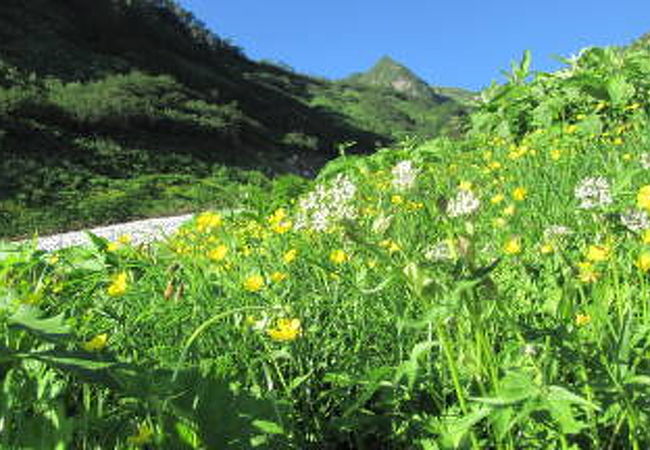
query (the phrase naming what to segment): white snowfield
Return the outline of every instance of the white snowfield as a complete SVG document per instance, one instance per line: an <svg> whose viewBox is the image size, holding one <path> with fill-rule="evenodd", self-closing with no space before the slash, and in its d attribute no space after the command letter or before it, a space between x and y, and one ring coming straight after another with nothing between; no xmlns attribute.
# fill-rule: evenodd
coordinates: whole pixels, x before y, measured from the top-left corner
<svg viewBox="0 0 650 450"><path fill-rule="evenodd" d="M145 243L162 239L166 236L172 233L184 223L192 218L195 214L188 214L179 216L149 219L135 221L90 229L89 231L94 234L105 238L111 241L115 240L122 235L127 235L131 236L133 244ZM90 240L85 231L75 231L38 238L37 245L39 249L50 251L72 246L89 244Z"/></svg>

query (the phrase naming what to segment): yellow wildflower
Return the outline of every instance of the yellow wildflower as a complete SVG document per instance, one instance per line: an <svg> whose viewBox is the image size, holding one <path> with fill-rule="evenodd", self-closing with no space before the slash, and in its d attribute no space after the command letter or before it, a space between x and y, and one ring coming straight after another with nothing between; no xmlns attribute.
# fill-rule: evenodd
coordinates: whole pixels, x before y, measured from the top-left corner
<svg viewBox="0 0 650 450"><path fill-rule="evenodd" d="M516 209L514 205L509 205L509 206L503 209L503 214L507 216L511 216L515 214Z"/></svg>
<svg viewBox="0 0 650 450"><path fill-rule="evenodd" d="M472 183L468 181L461 181L459 184L458 189L462 191L471 191L472 189Z"/></svg>
<svg viewBox="0 0 650 450"><path fill-rule="evenodd" d="M122 234L117 238L117 242L118 242L123 245L128 245L132 242L132 238L130 235L126 234Z"/></svg>
<svg viewBox="0 0 650 450"><path fill-rule="evenodd" d="M545 243L540 246L540 252L543 254L549 254L554 252L555 250L554 246L552 244L548 243Z"/></svg>
<svg viewBox="0 0 650 450"><path fill-rule="evenodd" d="M297 249L291 249L284 253L284 254L282 258L284 262L284 263L288 264L292 262L296 259L298 253Z"/></svg>
<svg viewBox="0 0 650 450"><path fill-rule="evenodd" d="M208 232L215 228L221 226L222 222L222 218L219 214L212 212L209 211L201 213L197 218L196 221L196 229L200 232Z"/></svg>
<svg viewBox="0 0 650 450"><path fill-rule="evenodd" d="M100 351L105 348L107 344L108 335L106 332L101 334L97 335L91 339L82 344L82 348L87 351L91 352L95 352Z"/></svg>
<svg viewBox="0 0 650 450"><path fill-rule="evenodd" d="M267 219L270 225L271 230L277 234L281 234L285 233L291 229L293 225L292 221L287 219L287 214L284 208L279 208Z"/></svg>
<svg viewBox="0 0 650 450"><path fill-rule="evenodd" d="M229 250L227 246L223 244L222 244L208 252L207 257L208 255L208 258L214 261L220 261L226 258L227 254Z"/></svg>
<svg viewBox="0 0 650 450"><path fill-rule="evenodd" d="M284 318L282 319L278 319L275 327L267 330L267 333L271 339L283 342L294 340L301 335L302 330L300 320L296 318L290 319Z"/></svg>
<svg viewBox="0 0 650 450"><path fill-rule="evenodd" d="M126 293L128 286L128 273L123 271L118 274L114 277L112 282L107 289L108 296L116 297L124 295Z"/></svg>
<svg viewBox="0 0 650 450"><path fill-rule="evenodd" d="M522 248L521 239L518 237L514 237L512 238L511 238L504 244L503 249L504 253L511 255L519 254L521 252Z"/></svg>
<svg viewBox="0 0 650 450"><path fill-rule="evenodd" d="M586 259L593 262L602 262L608 260L611 253L611 248L605 245L590 245L586 252Z"/></svg>
<svg viewBox="0 0 650 450"><path fill-rule="evenodd" d="M283 272L275 271L277 272L273 272L270 277L272 281L276 283L280 282L284 280L288 277L288 274Z"/></svg>
<svg viewBox="0 0 650 450"><path fill-rule="evenodd" d="M497 170L501 168L502 166L502 164L500 162L496 161L491 161L488 166L490 170Z"/></svg>
<svg viewBox="0 0 650 450"><path fill-rule="evenodd" d="M243 286L247 291L252 292L256 292L260 290L264 287L265 283L264 279L260 274L256 274L250 276L244 280Z"/></svg>
<svg viewBox="0 0 650 450"><path fill-rule="evenodd" d="M349 260L349 255L342 250L340 249L339 249L331 251L329 259L335 264L342 264Z"/></svg>
<svg viewBox="0 0 650 450"><path fill-rule="evenodd" d="M47 260L48 263L52 265L53 265L57 264L60 260L60 259L59 255L55 254L51 254Z"/></svg>
<svg viewBox="0 0 650 450"><path fill-rule="evenodd" d="M402 196L400 195L394 194L396 195L392 195L391 199L391 203L396 204L396 205L399 204L403 203L404 200Z"/></svg>
<svg viewBox="0 0 650 450"><path fill-rule="evenodd" d="M585 283L593 283L597 281L600 275L597 271L595 271L591 262L585 261L586 262L581 262L577 264L579 270L578 277L579 280Z"/></svg>
<svg viewBox="0 0 650 450"><path fill-rule="evenodd" d="M401 250L401 248L398 244L393 241L389 239L388 239L381 241L379 244L380 247L386 248L389 252L389 253L393 253Z"/></svg>
<svg viewBox="0 0 650 450"><path fill-rule="evenodd" d="M526 197L527 193L527 189L521 186L514 189L512 194L513 198L517 201L523 201Z"/></svg>
<svg viewBox="0 0 650 450"><path fill-rule="evenodd" d="M576 132L578 128L577 125L571 124L573 125L569 125L565 126L564 131L567 134L572 134Z"/></svg>
<svg viewBox="0 0 650 450"><path fill-rule="evenodd" d="M591 321L591 316L587 314L576 314L575 320L575 324L578 326L583 326L588 325Z"/></svg>
<svg viewBox="0 0 650 450"><path fill-rule="evenodd" d="M553 149L549 152L552 160L557 161L561 158L562 154L562 151L558 149Z"/></svg>
<svg viewBox="0 0 650 450"><path fill-rule="evenodd" d="M650 251L643 251L645 252L641 253L637 260L636 264L639 269L644 272L646 272L650 271Z"/></svg>
<svg viewBox="0 0 650 450"><path fill-rule="evenodd" d="M650 185L646 185L641 187L637 195L637 205L642 208L650 212Z"/></svg>
<svg viewBox="0 0 650 450"><path fill-rule="evenodd" d="M499 194L494 195L490 200L491 203L496 205L497 204L501 203L505 198L505 196L504 195L499 193Z"/></svg>

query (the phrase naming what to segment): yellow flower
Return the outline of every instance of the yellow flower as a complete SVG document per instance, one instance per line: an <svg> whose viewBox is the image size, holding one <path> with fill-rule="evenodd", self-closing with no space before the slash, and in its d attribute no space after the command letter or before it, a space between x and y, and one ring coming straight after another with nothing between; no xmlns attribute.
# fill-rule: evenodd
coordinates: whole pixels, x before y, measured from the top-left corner
<svg viewBox="0 0 650 450"><path fill-rule="evenodd" d="M208 258L214 261L220 261L226 258L227 254L229 250L227 246L223 244L221 244L212 250L208 252L207 257L208 255Z"/></svg>
<svg viewBox="0 0 650 450"><path fill-rule="evenodd" d="M284 319L278 319L275 327L267 330L267 333L271 339L282 342L290 341L294 340L301 335L302 330L300 320L296 318L290 319L282 318Z"/></svg>
<svg viewBox="0 0 650 450"><path fill-rule="evenodd" d="M560 159L562 154L562 151L558 149L553 149L549 152L552 160L556 161Z"/></svg>
<svg viewBox="0 0 650 450"><path fill-rule="evenodd" d="M108 296L116 297L124 295L126 293L128 286L128 273L123 271L118 274L114 277L112 282L107 289Z"/></svg>
<svg viewBox="0 0 650 450"><path fill-rule="evenodd" d="M502 194L495 194L490 200L491 203L496 205L497 204L501 203L505 198L506 197Z"/></svg>
<svg viewBox="0 0 650 450"><path fill-rule="evenodd" d="M391 203L396 204L396 205L399 204L403 203L404 200L402 196L396 194L391 197Z"/></svg>
<svg viewBox="0 0 650 450"><path fill-rule="evenodd" d="M491 161L488 166L489 169L493 170L497 170L501 168L502 166L502 164L500 162L496 161Z"/></svg>
<svg viewBox="0 0 650 450"><path fill-rule="evenodd" d="M107 244L106 251L109 252L114 252L120 249L122 245L118 242L110 242Z"/></svg>
<svg viewBox="0 0 650 450"><path fill-rule="evenodd" d="M650 229L647 229L642 232L642 236L641 236L643 244L650 244Z"/></svg>
<svg viewBox="0 0 650 450"><path fill-rule="evenodd" d="M650 251L643 251L645 252L641 253L637 260L636 264L639 269L644 272L646 272L650 271Z"/></svg>
<svg viewBox="0 0 650 450"><path fill-rule="evenodd" d="M270 277L272 281L277 283L282 281L286 279L288 276L288 274L283 272L275 271L277 272L273 272Z"/></svg>
<svg viewBox="0 0 650 450"><path fill-rule="evenodd" d="M583 326L588 325L591 321L591 316L587 314L576 314L575 321L576 325L579 326Z"/></svg>
<svg viewBox="0 0 650 450"><path fill-rule="evenodd" d="M282 234L292 229L293 223L291 220L287 220L287 214L284 208L279 208L267 219L270 225L271 230L278 234Z"/></svg>
<svg viewBox="0 0 650 450"><path fill-rule="evenodd" d="M650 212L650 185L646 185L641 187L637 195L637 205L641 208L645 209Z"/></svg>
<svg viewBox="0 0 650 450"><path fill-rule="evenodd" d="M282 234L287 232L291 230L293 226L293 222L289 220L290 221L284 221L276 223L271 224L271 230L276 233L278 234Z"/></svg>
<svg viewBox="0 0 650 450"><path fill-rule="evenodd" d="M512 195L515 200L519 201L523 201L526 197L527 193L527 189L521 186L514 189Z"/></svg>
<svg viewBox="0 0 650 450"><path fill-rule="evenodd" d="M564 132L567 134L572 134L576 132L578 128L577 125L575 125L571 124L573 125L568 125L564 128Z"/></svg>
<svg viewBox="0 0 650 450"><path fill-rule="evenodd" d="M298 253L296 249L291 249L284 253L284 254L282 258L285 263L288 264L292 262L296 259Z"/></svg>
<svg viewBox="0 0 650 450"><path fill-rule="evenodd" d="M514 237L512 238L511 238L507 241L506 242L503 247L503 251L507 254L512 255L518 254L521 252L522 248L521 239L518 237Z"/></svg>
<svg viewBox="0 0 650 450"><path fill-rule="evenodd" d="M138 426L137 433L134 435L127 438L128 442L133 445L144 445L148 443L152 440L154 433L152 429L146 424L142 424Z"/></svg>
<svg viewBox="0 0 650 450"><path fill-rule="evenodd" d="M471 191L472 189L472 183L468 181L461 181L459 184L458 189L462 191Z"/></svg>
<svg viewBox="0 0 650 450"><path fill-rule="evenodd" d="M344 252L343 250L339 249L331 251L329 259L335 264L342 264L349 260L349 255Z"/></svg>
<svg viewBox="0 0 650 450"><path fill-rule="evenodd" d="M602 262L608 260L611 253L610 247L603 245L590 245L586 252L586 259L593 262Z"/></svg>
<svg viewBox="0 0 650 450"><path fill-rule="evenodd" d="M554 252L555 250L554 246L552 244L548 243L545 243L540 246L540 252L543 254L549 254Z"/></svg>
<svg viewBox="0 0 650 450"><path fill-rule="evenodd" d="M95 352L100 351L106 347L108 336L106 332L101 334L97 335L88 341L82 344L82 348L87 351L91 352Z"/></svg>
<svg viewBox="0 0 650 450"><path fill-rule="evenodd" d="M265 283L264 278L258 274L250 276L244 281L243 285L246 290L250 292L256 292L260 290L264 287Z"/></svg>
<svg viewBox="0 0 650 450"><path fill-rule="evenodd" d="M48 263L52 265L53 265L57 264L60 260L60 259L59 255L55 254L51 254L47 260Z"/></svg>
<svg viewBox="0 0 650 450"><path fill-rule="evenodd" d="M215 228L221 226L222 222L222 218L219 214L212 212L209 211L201 213L197 218L196 221L196 229L200 232L208 232Z"/></svg>
<svg viewBox="0 0 650 450"><path fill-rule="evenodd" d="M503 214L507 216L511 216L515 214L516 209L514 205L509 205L509 206L503 209Z"/></svg>
<svg viewBox="0 0 650 450"><path fill-rule="evenodd" d="M117 242L118 242L123 245L128 245L132 242L132 238L130 235L126 234L122 234L117 238Z"/></svg>
<svg viewBox="0 0 650 450"><path fill-rule="evenodd" d="M379 244L380 247L386 248L389 252L389 253L393 253L401 250L400 246L396 243L389 239L388 239L381 241Z"/></svg>
<svg viewBox="0 0 650 450"><path fill-rule="evenodd" d="M581 262L577 264L579 270L578 277L579 280L585 283L593 283L597 281L600 275L599 273L595 271L591 262L585 261L587 262Z"/></svg>

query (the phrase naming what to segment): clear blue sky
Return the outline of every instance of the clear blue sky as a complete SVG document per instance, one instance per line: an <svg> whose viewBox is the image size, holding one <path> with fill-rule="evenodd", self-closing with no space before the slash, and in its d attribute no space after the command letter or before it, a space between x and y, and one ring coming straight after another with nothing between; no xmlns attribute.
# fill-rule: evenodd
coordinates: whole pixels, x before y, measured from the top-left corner
<svg viewBox="0 0 650 450"><path fill-rule="evenodd" d="M650 0L396 0L180 0L180 4L191 11L219 36L230 39L254 60L266 59L284 62L302 73L335 79L369 69L382 55L388 55L407 66L426 81L434 85L462 87L477 90L488 85L492 80L503 81L501 70L509 68L509 62L520 57L524 49L533 51L533 70L555 70L560 66L550 56L554 54L568 56L589 45L624 45L650 30Z"/></svg>

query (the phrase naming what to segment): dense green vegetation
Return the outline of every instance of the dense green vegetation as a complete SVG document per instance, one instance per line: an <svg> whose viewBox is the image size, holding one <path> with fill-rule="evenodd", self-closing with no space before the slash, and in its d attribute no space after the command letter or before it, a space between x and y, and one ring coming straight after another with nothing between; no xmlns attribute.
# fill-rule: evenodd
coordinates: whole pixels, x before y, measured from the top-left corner
<svg viewBox="0 0 650 450"><path fill-rule="evenodd" d="M367 152L391 142L404 133L433 136L452 128L450 120L467 109L446 98L411 104L396 91L348 86L304 76L282 66L248 60L240 49L208 31L196 18L171 1L155 0L37 0L31 1L7 0L0 5L0 167L0 236L12 237L101 221L117 221L142 215L178 212L179 202L141 193L143 186L173 187L182 195L175 180L180 176L188 186L209 178L213 184L228 183L224 177L210 178L224 166L258 170L268 176L286 173L310 175L345 145L348 152ZM78 200L90 194L102 214L87 213ZM141 198L137 205L128 201L111 216L116 197L130 198L134 195ZM221 201L192 206L224 206ZM188 202L180 209L193 208Z"/></svg>
<svg viewBox="0 0 650 450"><path fill-rule="evenodd" d="M650 362L648 358L650 323L650 138L650 52L641 46L632 49L594 48L583 51L559 72L530 74L530 55L514 66L507 83L481 92L481 105L470 117L470 129L462 139L438 138L421 143L412 140L369 156L343 155L324 166L314 184L293 203L263 188L255 192L255 202L242 211L226 209L204 212L165 241L143 246L132 246L127 235L112 243L95 237L91 246L44 253L29 245L4 245L0 251L0 320L3 352L0 361L0 443L7 448L333 448L475 448L647 448L650 444ZM288 184L277 192L304 189L300 183ZM128 108L148 108L136 102ZM167 112L155 113L164 122Z"/></svg>

